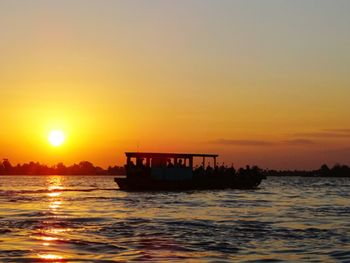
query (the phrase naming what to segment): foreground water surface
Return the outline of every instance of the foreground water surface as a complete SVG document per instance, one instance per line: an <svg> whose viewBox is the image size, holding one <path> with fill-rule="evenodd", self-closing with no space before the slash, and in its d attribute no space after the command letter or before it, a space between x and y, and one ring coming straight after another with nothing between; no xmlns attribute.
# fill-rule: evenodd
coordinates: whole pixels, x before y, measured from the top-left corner
<svg viewBox="0 0 350 263"><path fill-rule="evenodd" d="M243 261L251 262L260 261L350 262L350 178L269 178L263 182L258 190L230 190L214 191L129 193L118 191L111 176L0 176L0 262L104 262L127 261L185 261L189 262L218 261L222 262Z"/></svg>

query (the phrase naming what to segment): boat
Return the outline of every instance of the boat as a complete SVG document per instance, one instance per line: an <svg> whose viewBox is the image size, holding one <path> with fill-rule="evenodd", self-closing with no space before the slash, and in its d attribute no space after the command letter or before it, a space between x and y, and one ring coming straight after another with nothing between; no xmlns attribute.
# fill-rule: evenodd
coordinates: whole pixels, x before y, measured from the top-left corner
<svg viewBox="0 0 350 263"><path fill-rule="evenodd" d="M121 190L130 191L173 191L194 190L217 189L225 189L229 188L236 189L256 189L262 180L266 178L257 167L250 168L248 165L245 169L242 168L237 171L232 167L217 166L218 154L201 154L179 153L162 153L140 152L126 152L126 163L125 167L126 175L115 177L115 181ZM207 168L205 165L208 158L213 159L214 166L211 167L209 161ZM198 161L199 157L200 165L194 166Z"/></svg>

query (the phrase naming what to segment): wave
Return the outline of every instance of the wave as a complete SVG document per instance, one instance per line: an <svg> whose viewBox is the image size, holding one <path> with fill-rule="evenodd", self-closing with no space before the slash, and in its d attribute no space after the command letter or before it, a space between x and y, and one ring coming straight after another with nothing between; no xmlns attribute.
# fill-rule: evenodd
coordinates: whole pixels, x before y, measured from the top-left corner
<svg viewBox="0 0 350 263"><path fill-rule="evenodd" d="M328 183L323 187L310 187L309 182L298 181L298 183L288 178L274 178L265 182L262 189L255 191L204 191L180 193L126 193L115 190L112 178L102 178L92 181L72 178L62 182L67 188L47 190L47 182L27 184L19 177L10 185L6 185L2 182L0 193L0 262L56 262L52 260L39 260L38 255L49 253L63 256L62 262L93 262L144 261L155 262L175 261L260 262L268 262L286 259L295 262L315 261L319 262L332 261L350 262L350 254L348 248L350 242L348 192L344 191L343 181L333 180L340 183L335 187ZM45 194L55 192L71 192L55 198L44 198ZM54 201L61 202L55 209L50 208ZM50 246L42 245L46 241Z"/></svg>
<svg viewBox="0 0 350 263"><path fill-rule="evenodd" d="M119 190L116 188L65 188L61 189L56 189L48 190L50 189L27 190L0 190L0 195L9 196L19 194L35 194L42 193L44 194L58 192L85 192L104 191L114 191Z"/></svg>

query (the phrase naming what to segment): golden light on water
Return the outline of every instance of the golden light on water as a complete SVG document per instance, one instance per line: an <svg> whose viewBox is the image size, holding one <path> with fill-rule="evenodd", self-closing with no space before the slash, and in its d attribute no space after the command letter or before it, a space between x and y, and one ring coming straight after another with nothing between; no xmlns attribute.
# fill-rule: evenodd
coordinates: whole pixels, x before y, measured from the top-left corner
<svg viewBox="0 0 350 263"><path fill-rule="evenodd" d="M59 208L61 206L62 202L60 201L54 201L50 203L49 206L50 209L55 210Z"/></svg>
<svg viewBox="0 0 350 263"><path fill-rule="evenodd" d="M55 229L50 229L46 230L46 233L57 234L67 232L69 232L73 230L69 228L64 228L58 229L60 228L53 228Z"/></svg>
<svg viewBox="0 0 350 263"><path fill-rule="evenodd" d="M59 260L63 259L63 257L58 255L52 254L38 254L38 256L40 259L55 260Z"/></svg>
<svg viewBox="0 0 350 263"><path fill-rule="evenodd" d="M41 244L45 249L36 255L40 261L51 262L66 262L63 256L58 254L52 253L48 253L47 248L56 244L61 240L65 240L67 239L61 236L58 236L58 234L68 231L68 229L60 228L55 228L55 226L50 224L50 219L44 222L45 226L40 232L40 234L36 236L33 236L33 238L42 242ZM60 195L63 193L58 191L65 189L62 185L62 177L58 176L51 176L47 178L47 190L50 191L46 194L49 198L49 202L48 207L50 212L55 213L60 209L62 204L64 203L60 197Z"/></svg>
<svg viewBox="0 0 350 263"><path fill-rule="evenodd" d="M60 190L64 188L63 187L58 185L49 185L48 188L49 192L50 191ZM56 179L55 179L56 181L58 180ZM53 183L55 182L50 182Z"/></svg>
<svg viewBox="0 0 350 263"><path fill-rule="evenodd" d="M59 192L51 192L47 194L49 197L57 197L61 195L63 193Z"/></svg>
<svg viewBox="0 0 350 263"><path fill-rule="evenodd" d="M56 237L43 236L39 238L42 240L45 241L55 241L59 239Z"/></svg>
<svg viewBox="0 0 350 263"><path fill-rule="evenodd" d="M60 184L62 184L60 176L50 176L48 179L49 186L48 184L47 190L51 192L47 193L47 196L52 197L57 197L61 195L63 193L59 191L64 189L64 187ZM49 204L52 205L57 205L59 200L54 200Z"/></svg>

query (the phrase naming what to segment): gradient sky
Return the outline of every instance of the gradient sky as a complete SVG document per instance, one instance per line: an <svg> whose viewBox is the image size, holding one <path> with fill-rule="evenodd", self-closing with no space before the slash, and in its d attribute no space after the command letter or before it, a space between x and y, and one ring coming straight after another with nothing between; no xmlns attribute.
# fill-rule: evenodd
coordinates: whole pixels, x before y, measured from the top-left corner
<svg viewBox="0 0 350 263"><path fill-rule="evenodd" d="M222 161L238 165L257 164L264 168L317 168L323 163L350 163L350 1L344 0L255 0L229 1L181 0L137 1L89 0L31 1L1 0L0 5L0 94L1 102L0 157L9 158L12 163L34 161L50 164L62 161L68 164L88 159L98 165L123 164L125 151L219 152ZM54 148L47 143L48 132L53 129L63 129L68 139L62 147Z"/></svg>

